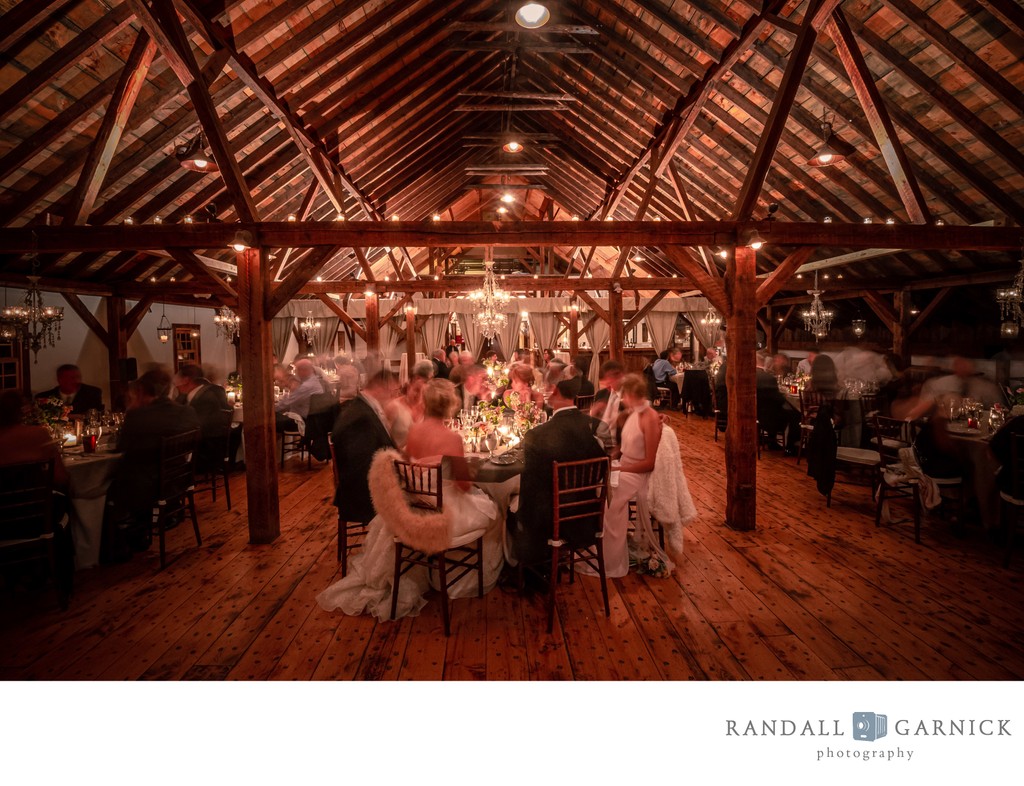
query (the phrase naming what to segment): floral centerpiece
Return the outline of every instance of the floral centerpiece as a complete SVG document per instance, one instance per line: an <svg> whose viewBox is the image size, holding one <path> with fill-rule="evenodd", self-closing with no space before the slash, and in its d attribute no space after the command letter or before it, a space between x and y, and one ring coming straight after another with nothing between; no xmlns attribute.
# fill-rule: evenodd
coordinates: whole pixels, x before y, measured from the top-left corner
<svg viewBox="0 0 1024 786"><path fill-rule="evenodd" d="M1020 415L1024 415L1024 387L1018 387L1013 390L1010 396L1010 401L1011 409L1010 414L1015 417Z"/></svg>
<svg viewBox="0 0 1024 786"><path fill-rule="evenodd" d="M36 399L27 421L30 425L41 425L47 427L57 442L63 444L64 434L68 428L69 418L71 407L65 404L61 398L57 397Z"/></svg>
<svg viewBox="0 0 1024 786"><path fill-rule="evenodd" d="M508 406L512 411L512 426L515 433L521 436L530 429L541 422L543 411L533 400L523 401L518 393L513 390L506 393L505 399Z"/></svg>

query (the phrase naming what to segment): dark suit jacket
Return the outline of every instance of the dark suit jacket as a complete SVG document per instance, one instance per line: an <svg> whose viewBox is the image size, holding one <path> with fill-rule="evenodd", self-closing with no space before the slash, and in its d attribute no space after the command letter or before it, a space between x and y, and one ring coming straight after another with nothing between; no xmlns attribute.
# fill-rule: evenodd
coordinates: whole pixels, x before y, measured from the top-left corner
<svg viewBox="0 0 1024 786"><path fill-rule="evenodd" d="M107 499L121 511L136 512L150 509L155 502L158 491L159 453L161 438L200 428L199 417L191 407L180 405L165 398L156 400L152 403L126 412L118 440L118 450L124 454L115 473Z"/></svg>
<svg viewBox="0 0 1024 786"><path fill-rule="evenodd" d="M189 403L186 396L178 396L177 403L188 404L198 415L203 438L222 435L230 425L231 420L230 413L231 407L228 402L224 388L204 380L199 381L203 386Z"/></svg>
<svg viewBox="0 0 1024 786"><path fill-rule="evenodd" d="M339 513L339 517L346 521L370 521L375 515L368 484L368 474L374 455L378 450L395 446L387 430L374 409L360 396L345 404L342 408L332 434L339 481L334 501Z"/></svg>
<svg viewBox="0 0 1024 786"><path fill-rule="evenodd" d="M448 379L449 377L450 370L446 363L441 362L435 358L431 358L434 368L434 378Z"/></svg>
<svg viewBox="0 0 1024 786"><path fill-rule="evenodd" d="M555 461L575 461L606 456L605 451L594 435L600 422L576 409L569 409L558 413L545 423L530 430L524 438L524 468L520 485L520 505L514 524L510 522L510 534L516 559L526 564L538 563L551 558L547 540L552 536L553 522L553 495L552 466ZM594 528L583 521L564 524L559 536L571 542L584 545L593 539Z"/></svg>
<svg viewBox="0 0 1024 786"><path fill-rule="evenodd" d="M82 383L72 402L71 415L86 415L89 409L103 410L102 392L100 388ZM59 386L37 394L36 398L61 398Z"/></svg>

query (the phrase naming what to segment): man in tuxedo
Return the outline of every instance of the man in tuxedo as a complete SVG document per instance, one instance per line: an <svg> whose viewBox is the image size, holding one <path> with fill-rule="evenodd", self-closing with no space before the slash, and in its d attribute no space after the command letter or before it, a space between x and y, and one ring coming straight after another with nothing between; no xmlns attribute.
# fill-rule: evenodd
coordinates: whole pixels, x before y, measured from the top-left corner
<svg viewBox="0 0 1024 786"><path fill-rule="evenodd" d="M773 362L769 355L758 366L756 373L756 392L757 414L760 427L766 431L770 438L769 449L777 448L776 436L785 435L786 453L794 456L800 437L801 413L787 401L783 393L779 390L777 378L768 370ZM768 367L762 368L762 363Z"/></svg>
<svg viewBox="0 0 1024 786"><path fill-rule="evenodd" d="M71 415L86 415L90 409L103 411L102 393L100 388L83 383L81 371L75 364L65 364L58 367L56 374L58 383L57 387L37 394L36 398L59 398L67 405L71 405Z"/></svg>
<svg viewBox="0 0 1024 786"><path fill-rule="evenodd" d="M471 410L476 406L485 389L484 382L486 375L486 369L478 365L464 367L464 375L461 382L455 386L461 410Z"/></svg>
<svg viewBox="0 0 1024 786"><path fill-rule="evenodd" d="M171 387L171 377L163 370L154 370L145 373L130 385L135 403L126 413L118 439L117 448L123 455L116 470L107 495L108 519L111 523L123 523L127 518L146 532L144 542L148 542L151 512L157 500L161 440L165 437L180 434L200 427L199 417L191 407L173 402L168 397Z"/></svg>
<svg viewBox="0 0 1024 786"><path fill-rule="evenodd" d="M432 362L434 369L434 378L447 379L449 378L450 369L447 363L444 351L439 349L433 352L432 357Z"/></svg>
<svg viewBox="0 0 1024 786"><path fill-rule="evenodd" d="M595 396L594 402L590 411L591 416L599 419L607 425L607 440L605 447L608 452L612 451L617 443L620 416L622 412L619 391L624 375L624 367L619 361L609 360L603 363L600 368L599 382L601 389Z"/></svg>
<svg viewBox="0 0 1024 786"><path fill-rule="evenodd" d="M173 386L177 392L176 403L186 405L195 411L199 419L202 443L197 459L197 469L204 472L211 468L216 468L223 459L227 446L226 442L232 419L232 408L228 401L224 388L214 384L204 377L200 366L188 364L179 368L173 379Z"/></svg>
<svg viewBox="0 0 1024 786"><path fill-rule="evenodd" d="M382 369L370 377L362 391L343 407L332 432L338 481L334 503L342 520L356 522L369 522L375 515L368 484L368 475L374 455L380 449L396 447L390 435L384 411L385 406L398 392L397 380L391 372Z"/></svg>
<svg viewBox="0 0 1024 786"><path fill-rule="evenodd" d="M554 412L547 422L528 431L523 441L525 465L520 484L520 497L523 501L514 517L510 515L507 523L513 555L522 565L544 564L551 556L547 542L553 531L553 506L552 467L554 462L574 461L603 457L606 453L598 434L605 426L602 422L578 410L574 404L578 388L572 380L562 380L552 390L548 400ZM594 528L588 521L564 523L560 536L570 542L585 545L593 540Z"/></svg>

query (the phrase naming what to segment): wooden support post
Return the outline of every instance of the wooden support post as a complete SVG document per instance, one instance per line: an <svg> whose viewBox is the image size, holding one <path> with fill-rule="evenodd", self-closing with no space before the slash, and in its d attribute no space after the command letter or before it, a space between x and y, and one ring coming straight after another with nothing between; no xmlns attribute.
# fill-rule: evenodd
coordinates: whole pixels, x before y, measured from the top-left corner
<svg viewBox="0 0 1024 786"><path fill-rule="evenodd" d="M272 542L280 535L280 518L275 440L276 435L271 360L273 354L270 324L265 312L269 286L269 267L259 248L250 248L236 255L239 304L241 372L245 387L243 402L243 434L246 455L248 516L250 543L263 544Z"/></svg>
<svg viewBox="0 0 1024 786"><path fill-rule="evenodd" d="M614 285L609 289L608 296L609 351L609 358L622 362L624 358L624 331L622 293L621 289Z"/></svg>
<svg viewBox="0 0 1024 786"><path fill-rule="evenodd" d="M579 337L580 333L579 326L579 313L578 306L574 300L570 304L569 319L569 350L571 359L575 359L579 353Z"/></svg>
<svg viewBox="0 0 1024 786"><path fill-rule="evenodd" d="M410 302L405 307L405 333L408 371L411 376L416 360L416 307Z"/></svg>
<svg viewBox="0 0 1024 786"><path fill-rule="evenodd" d="M893 293L894 301L895 318L892 323L893 345L893 353L902 363L904 368L909 367L911 358L909 343L911 317L909 312L912 303L910 293L905 290L900 290Z"/></svg>
<svg viewBox="0 0 1024 786"><path fill-rule="evenodd" d="M367 292L365 295L365 324L367 352L367 358L372 357L379 353L380 341L379 306L378 297L375 292Z"/></svg>
<svg viewBox="0 0 1024 786"><path fill-rule="evenodd" d="M128 379L122 378L120 360L127 358L127 331L125 325L125 301L123 297L110 296L106 300L106 312L107 316L106 341L108 351L111 409L121 409L126 396Z"/></svg>
<svg viewBox="0 0 1024 786"><path fill-rule="evenodd" d="M725 439L727 485L726 494L726 524L736 530L754 530L756 523L756 451L757 447L755 341L756 311L756 251L744 246L738 246L727 264L725 280L727 295L731 307L727 315L726 347L727 351L726 373L728 422Z"/></svg>

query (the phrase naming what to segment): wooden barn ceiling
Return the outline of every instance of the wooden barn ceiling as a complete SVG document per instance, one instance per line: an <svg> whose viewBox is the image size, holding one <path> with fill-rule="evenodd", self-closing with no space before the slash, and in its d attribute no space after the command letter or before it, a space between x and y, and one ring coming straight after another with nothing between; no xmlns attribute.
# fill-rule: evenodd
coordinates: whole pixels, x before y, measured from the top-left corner
<svg viewBox="0 0 1024 786"><path fill-rule="evenodd" d="M461 220L743 220L771 215L776 220L1024 225L1024 11L1017 0L765 0L591 0L551 3L552 21L530 32L511 21L518 4L477 0L0 0L0 227L50 223L104 224L197 221L284 221L291 213L303 220ZM182 281L206 274L188 254L93 253L4 257L6 271L98 282ZM849 287L982 273L1016 267L1014 252L913 252L863 258L833 270ZM340 249L325 257L320 274L327 281L366 272L407 276L430 271L440 255L425 249ZM670 276L678 270L659 250L601 248L588 270ZM526 270L580 270L589 249L521 250ZM201 130L222 171L202 173L183 169L173 154ZM821 119L831 120L844 163L820 169L805 165L822 140ZM321 251L275 250L279 268ZM768 247L759 264L770 271L786 253ZM513 156L500 147L512 131L526 148ZM814 261L843 254L840 248L816 250ZM501 204L502 184L511 185L516 202ZM230 251L211 249L204 256L231 262ZM480 258L479 250L452 248L447 254Z"/></svg>

